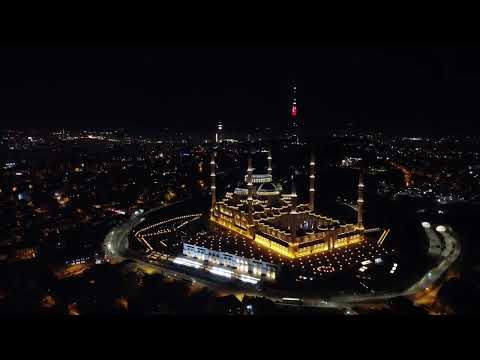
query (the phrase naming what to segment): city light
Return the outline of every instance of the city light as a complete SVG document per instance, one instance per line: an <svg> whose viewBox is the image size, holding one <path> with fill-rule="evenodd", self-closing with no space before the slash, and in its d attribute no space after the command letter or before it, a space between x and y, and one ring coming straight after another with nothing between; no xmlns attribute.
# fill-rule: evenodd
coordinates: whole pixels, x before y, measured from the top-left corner
<svg viewBox="0 0 480 360"><path fill-rule="evenodd" d="M240 278L241 281L249 283L256 284L261 280L257 278L256 278L246 275L241 275Z"/></svg>
<svg viewBox="0 0 480 360"><path fill-rule="evenodd" d="M398 264L396 263L394 263L390 271L390 274L392 274L396 271Z"/></svg>
<svg viewBox="0 0 480 360"><path fill-rule="evenodd" d="M213 267L208 271L214 274L228 278L231 278L233 273L231 271L224 269L216 267Z"/></svg>
<svg viewBox="0 0 480 360"><path fill-rule="evenodd" d="M234 294L242 304L225 304L227 313L245 314L254 309L247 297L262 297L279 305L297 305L306 300L294 297L308 293L308 307L325 306L321 299L328 294L330 306L338 313L366 313L384 306L386 311L398 311L386 300L399 296L417 299L430 286L432 299L443 285L459 275L454 265L459 256L472 257L471 249L454 237L474 225L472 209L480 202L480 141L476 136L406 137L392 131L364 131L354 122L337 127L332 137L327 124L302 127L314 120L303 114L302 99L297 104L296 89L293 85L293 94L283 108L285 124L270 129L261 117L235 125L227 108L224 112L226 123L211 119L200 124L193 108L187 128L174 121L153 122L170 127L149 133L140 129L130 136L124 129L107 132L93 130L29 131L2 131L0 141L6 153L0 167L5 170L0 185L0 199L4 208L4 247L0 259L6 267L18 260L20 252L31 247L44 270L66 268L88 270L98 264L109 263L125 275L124 263L136 275L130 279L141 295L149 295L141 288L149 282L140 274L161 274L165 284L180 280L192 292L183 296L189 296L205 287L210 289L213 297ZM191 303L175 299L165 307L161 300L148 304L146 312L183 312ZM62 294L58 300L81 301L80 309L92 309L101 302L96 293L83 299L81 293ZM35 278L36 265L29 274L7 272L11 283ZM16 293L1 288L6 312L15 305ZM77 275L92 281L99 273L95 271ZM464 219L450 224L438 214ZM52 291L41 283L33 285L46 293ZM223 124L231 137L239 140L224 139ZM382 213L392 207L399 211L386 216ZM441 306L456 308L443 298ZM443 204L461 202L462 206L439 206ZM332 201L322 202L323 194L328 194ZM162 291L169 297L167 285ZM409 236L419 238L410 243ZM201 103L213 102L206 98Z"/></svg>
<svg viewBox="0 0 480 360"><path fill-rule="evenodd" d="M428 222L422 222L421 225L426 229L431 228L431 224Z"/></svg>
<svg viewBox="0 0 480 360"><path fill-rule="evenodd" d="M177 257L172 261L176 264L185 265L183 266L193 267L197 269L203 266L202 265L202 264L198 262L191 260Z"/></svg>

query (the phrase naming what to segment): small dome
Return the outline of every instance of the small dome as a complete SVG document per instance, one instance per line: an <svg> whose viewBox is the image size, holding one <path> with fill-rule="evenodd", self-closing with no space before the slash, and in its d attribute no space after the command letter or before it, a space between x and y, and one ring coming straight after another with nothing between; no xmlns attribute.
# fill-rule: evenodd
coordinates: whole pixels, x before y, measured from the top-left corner
<svg viewBox="0 0 480 360"><path fill-rule="evenodd" d="M276 186L272 183L264 183L260 185L257 191L260 192L276 192L277 190Z"/></svg>
<svg viewBox="0 0 480 360"><path fill-rule="evenodd" d="M247 184L243 181L240 181L237 185L235 189L234 190L234 194L241 196L246 196L248 193L248 188Z"/></svg>

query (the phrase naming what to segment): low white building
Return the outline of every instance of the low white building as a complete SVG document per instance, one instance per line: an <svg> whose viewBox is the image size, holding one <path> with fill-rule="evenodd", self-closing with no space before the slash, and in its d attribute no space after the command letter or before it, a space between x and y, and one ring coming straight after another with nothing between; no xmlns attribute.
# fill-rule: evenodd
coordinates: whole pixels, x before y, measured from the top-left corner
<svg viewBox="0 0 480 360"><path fill-rule="evenodd" d="M183 255L203 261L233 269L235 271L241 274L250 274L259 278L263 277L267 280L274 280L276 277L278 269L276 265L262 261L238 256L224 252L217 251L195 245L184 243L183 246Z"/></svg>

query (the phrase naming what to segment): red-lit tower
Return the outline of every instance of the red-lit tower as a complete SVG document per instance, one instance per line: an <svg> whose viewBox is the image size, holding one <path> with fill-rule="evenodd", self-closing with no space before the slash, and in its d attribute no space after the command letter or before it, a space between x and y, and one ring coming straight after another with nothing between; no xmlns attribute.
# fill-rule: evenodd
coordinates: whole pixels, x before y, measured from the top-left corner
<svg viewBox="0 0 480 360"><path fill-rule="evenodd" d="M294 83L293 88L292 104L291 113L292 119L295 120L297 115L297 111L296 96L296 86Z"/></svg>
<svg viewBox="0 0 480 360"><path fill-rule="evenodd" d="M295 128L297 124L297 107L296 90L296 86L297 85L293 84L292 93L292 98L291 113L292 123Z"/></svg>
<svg viewBox="0 0 480 360"><path fill-rule="evenodd" d="M292 135L293 139L297 141L297 143L299 138L298 134L299 122L298 115L297 94L297 88L295 82L292 86L292 91L291 106L290 111L291 123Z"/></svg>

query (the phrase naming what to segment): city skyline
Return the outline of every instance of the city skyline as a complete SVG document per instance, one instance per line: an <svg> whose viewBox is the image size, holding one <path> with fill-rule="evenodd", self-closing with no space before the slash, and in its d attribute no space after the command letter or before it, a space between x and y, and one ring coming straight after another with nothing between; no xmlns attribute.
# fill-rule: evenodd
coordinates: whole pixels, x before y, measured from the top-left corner
<svg viewBox="0 0 480 360"><path fill-rule="evenodd" d="M291 89L293 82L298 86L298 118L310 132L319 133L351 123L358 128L411 133L436 132L440 133L474 131L480 113L473 100L480 90L480 75L475 65L480 56L480 47L426 46L409 47L393 46L388 47L327 45L318 44L296 45L280 44L200 45L179 43L154 46L135 46L106 44L95 46L7 46L0 49L0 64L9 71L0 82L0 94L3 101L0 117L5 126L31 128L121 128L147 130L169 128L197 132L212 128L221 120L230 129L265 127L281 127L289 121Z"/></svg>
<svg viewBox="0 0 480 360"><path fill-rule="evenodd" d="M476 223L480 212L480 136L472 127L480 112L476 105L480 73L476 65L480 48L372 46L261 44L65 45L0 46L0 66L8 70L0 80L0 214L0 275L0 317L31 315L91 316L224 315L472 315L480 313L479 258Z"/></svg>

